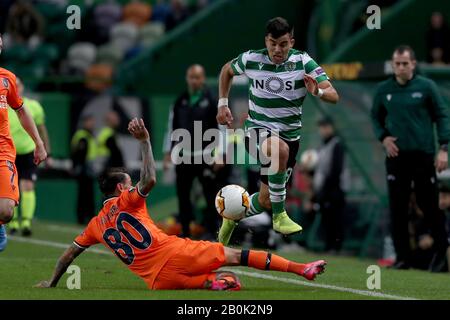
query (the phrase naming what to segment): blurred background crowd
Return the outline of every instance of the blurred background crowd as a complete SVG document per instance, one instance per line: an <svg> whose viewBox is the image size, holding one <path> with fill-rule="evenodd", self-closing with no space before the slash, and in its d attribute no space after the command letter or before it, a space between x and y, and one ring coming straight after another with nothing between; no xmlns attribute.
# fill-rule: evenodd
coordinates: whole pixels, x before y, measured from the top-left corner
<svg viewBox="0 0 450 320"><path fill-rule="evenodd" d="M396 45L406 43L414 47L419 64L417 72L436 80L447 106L450 100L450 5L444 1L348 1L326 0L319 1L177 0L1 0L0 5L0 31L4 43L0 66L14 72L24 83L25 95L40 102L45 112L45 120L52 146L51 163L40 167L36 184L37 202L35 220L85 224L101 205L101 196L94 179L107 167L126 166L136 178L139 166L139 147L127 134L127 122L134 117L143 117L148 124L158 165L159 184L149 200L151 213L167 233L185 234L198 239L215 239L219 218L211 203L217 191L226 184L237 183L247 188L251 194L258 188L258 168L251 165L207 168L192 178L191 192L184 201L191 206L180 208L177 189L175 168L163 160L168 150L164 148L171 111L178 98L193 87L210 92L211 106L216 111L217 77L222 65L245 50L263 48L264 23L273 16L284 16L295 25L296 49L307 51L327 72L342 98L337 106L328 106L312 99L305 100L300 156L288 192L288 213L305 228L304 234L284 239L272 231L270 215L263 214L242 222L231 240L235 244L291 250L313 250L380 258L380 264L389 265L396 259L389 230L388 203L384 171L384 154L372 131L369 114L376 83L392 75L389 60ZM426 267L433 240L413 195L410 207L410 236L417 269ZM248 82L244 77L235 80L230 101L238 129L246 116ZM440 209L445 211L450 239L450 171L440 173ZM366 29L366 8L370 4L381 6L382 30ZM67 29L67 19L72 15L66 11L71 4L80 7L81 30ZM183 210L189 210L189 231L180 222ZM202 68L199 74L189 77L188 68L197 63ZM243 143L237 136L231 148L243 148Z"/></svg>

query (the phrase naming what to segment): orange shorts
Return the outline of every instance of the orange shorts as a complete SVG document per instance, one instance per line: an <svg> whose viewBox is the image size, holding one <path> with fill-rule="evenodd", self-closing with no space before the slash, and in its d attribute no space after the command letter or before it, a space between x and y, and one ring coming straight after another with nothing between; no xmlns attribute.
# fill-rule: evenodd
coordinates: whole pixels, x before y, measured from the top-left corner
<svg viewBox="0 0 450 320"><path fill-rule="evenodd" d="M202 289L205 281L214 277L212 271L218 269L224 264L226 260L224 251L224 247L221 243L217 243L205 241L194 241L186 238L186 246L168 260L155 279L152 289Z"/></svg>
<svg viewBox="0 0 450 320"><path fill-rule="evenodd" d="M0 160L0 198L8 198L14 200L17 204L19 200L19 195L18 178L16 166L13 162L6 160Z"/></svg>

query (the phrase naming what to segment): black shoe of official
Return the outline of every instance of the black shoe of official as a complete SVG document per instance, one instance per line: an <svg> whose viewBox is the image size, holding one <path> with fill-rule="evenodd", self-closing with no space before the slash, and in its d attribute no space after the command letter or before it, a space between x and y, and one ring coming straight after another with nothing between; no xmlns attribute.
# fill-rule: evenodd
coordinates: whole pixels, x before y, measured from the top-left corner
<svg viewBox="0 0 450 320"><path fill-rule="evenodd" d="M411 268L410 264L404 261L398 261L393 264L393 265L389 267L390 269L401 270L407 270Z"/></svg>
<svg viewBox="0 0 450 320"><path fill-rule="evenodd" d="M26 237L30 237L32 234L32 232L30 228L24 228L22 231L22 236Z"/></svg>

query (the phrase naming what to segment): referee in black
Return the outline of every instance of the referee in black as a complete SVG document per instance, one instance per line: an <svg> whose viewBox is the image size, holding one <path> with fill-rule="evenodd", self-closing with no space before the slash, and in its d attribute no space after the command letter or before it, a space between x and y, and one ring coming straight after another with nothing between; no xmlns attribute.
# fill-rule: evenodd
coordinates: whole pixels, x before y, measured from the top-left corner
<svg viewBox="0 0 450 320"><path fill-rule="evenodd" d="M411 192L415 192L418 205L424 213L425 219L434 240L433 248L434 255L429 267L429 271L440 271L445 261L445 254L448 244L445 229L445 216L438 206L438 185L435 171L441 172L448 167L448 153L447 146L450 139L450 111L443 101L434 82L422 76L415 74L416 62L415 54L410 46L399 46L393 51L392 62L394 76L380 83L375 93L371 115L376 137L382 142L387 154L386 163L388 192L390 205L391 224L393 240L397 258L393 268L398 269L409 269L411 253L409 240L408 219L408 210ZM436 146L434 124L436 124L439 149L436 156Z"/></svg>
<svg viewBox="0 0 450 320"><path fill-rule="evenodd" d="M179 207L179 217L182 228L182 237L190 237L190 223L194 221L193 205L191 199L193 181L197 178L201 184L206 202L206 212L203 218L202 225L208 230L203 240L214 240L219 221L215 206L215 196L219 189L220 177L223 173L225 168L217 170L218 166L205 164L202 158L203 150L212 142L202 141L199 146L200 150L194 150L197 144L193 139L202 139L203 133L209 129L218 129L216 118L217 110L217 102L205 84L205 71L202 65L194 64L188 68L186 74L187 90L181 93L175 101L169 117L168 130L165 140L164 149L164 170L167 170L174 159L171 159L171 152L177 143L171 140L171 133L179 128L189 131L191 138L191 150L183 150L184 153L190 153L190 163L183 163L175 165L176 179L176 189ZM195 136L194 122L201 123L201 136Z"/></svg>

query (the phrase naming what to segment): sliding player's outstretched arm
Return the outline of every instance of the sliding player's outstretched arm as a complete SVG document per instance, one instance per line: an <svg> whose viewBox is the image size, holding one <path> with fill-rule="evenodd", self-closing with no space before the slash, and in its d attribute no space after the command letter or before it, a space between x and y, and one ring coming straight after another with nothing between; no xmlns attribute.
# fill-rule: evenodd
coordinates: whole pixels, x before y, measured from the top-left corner
<svg viewBox="0 0 450 320"><path fill-rule="evenodd" d="M141 170L140 176L140 180L138 184L138 191L143 195L147 195L156 183L156 177L155 162L153 156L152 149L150 141L149 134L142 119L136 119L136 118L129 122L128 130L132 134L134 138L140 141L140 145L142 156L142 160L143 164Z"/></svg>
<svg viewBox="0 0 450 320"><path fill-rule="evenodd" d="M228 106L228 98L231 87L234 74L233 70L231 66L231 62L224 65L221 71L219 79L219 92L218 113L216 117L218 124L225 125L231 127L233 119L231 112Z"/></svg>
<svg viewBox="0 0 450 320"><path fill-rule="evenodd" d="M77 256L81 254L85 250L73 244L61 255L61 256L58 260L53 275L51 279L42 281L34 287L45 288L56 287L58 282L67 269Z"/></svg>

